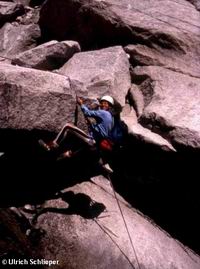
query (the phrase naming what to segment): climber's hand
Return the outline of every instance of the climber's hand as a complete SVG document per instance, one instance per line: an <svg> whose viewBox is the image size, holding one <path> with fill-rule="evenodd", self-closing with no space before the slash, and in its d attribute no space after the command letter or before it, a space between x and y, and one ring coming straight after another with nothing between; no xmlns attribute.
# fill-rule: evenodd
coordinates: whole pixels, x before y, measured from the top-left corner
<svg viewBox="0 0 200 269"><path fill-rule="evenodd" d="M77 103L80 105L84 104L83 103L83 99L79 97L77 97Z"/></svg>

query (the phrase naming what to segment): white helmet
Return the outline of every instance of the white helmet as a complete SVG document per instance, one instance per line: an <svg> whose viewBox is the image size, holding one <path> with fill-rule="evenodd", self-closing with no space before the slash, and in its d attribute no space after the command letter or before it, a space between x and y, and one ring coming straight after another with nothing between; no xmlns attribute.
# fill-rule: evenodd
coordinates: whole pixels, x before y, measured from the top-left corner
<svg viewBox="0 0 200 269"><path fill-rule="evenodd" d="M102 101L106 101L113 106L114 104L114 99L110 96L106 95L104 96L100 99L100 103Z"/></svg>

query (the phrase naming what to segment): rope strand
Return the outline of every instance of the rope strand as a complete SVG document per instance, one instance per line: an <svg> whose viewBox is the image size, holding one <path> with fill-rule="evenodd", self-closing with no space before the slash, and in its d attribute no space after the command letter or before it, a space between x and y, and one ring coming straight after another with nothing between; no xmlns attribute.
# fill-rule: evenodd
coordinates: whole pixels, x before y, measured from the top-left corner
<svg viewBox="0 0 200 269"><path fill-rule="evenodd" d="M108 178L110 182L112 190L113 190L114 196L116 200L118 207L120 211L120 213L122 217L126 230L131 244L132 249L134 253L134 257L135 256L138 268L139 269L141 269L138 258L136 252L131 236L126 222L122 209L120 204L113 186L112 181L110 177L110 175L108 175Z"/></svg>
<svg viewBox="0 0 200 269"><path fill-rule="evenodd" d="M118 248L120 251L130 264L133 269L136 269L132 263L129 258L123 251L120 247L114 240L110 235L105 229L104 226L103 228L101 224L100 226L100 223L96 220L94 220L95 222L105 234L109 235L108 236L111 240Z"/></svg>

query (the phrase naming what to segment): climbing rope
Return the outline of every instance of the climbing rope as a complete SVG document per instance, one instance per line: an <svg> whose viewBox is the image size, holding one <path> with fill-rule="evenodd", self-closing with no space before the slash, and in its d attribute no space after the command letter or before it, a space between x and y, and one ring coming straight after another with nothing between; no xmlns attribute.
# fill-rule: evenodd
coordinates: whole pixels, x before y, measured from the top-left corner
<svg viewBox="0 0 200 269"><path fill-rule="evenodd" d="M107 175L109 182L110 180L111 187L113 191L115 199L117 203L118 207L120 211L120 213L122 217L125 227L127 234L129 238L129 240L131 244L132 249L136 260L138 269L141 269L137 254L132 240L127 224L122 210L121 206L116 194L112 181L109 174Z"/></svg>
<svg viewBox="0 0 200 269"><path fill-rule="evenodd" d="M100 227L100 228L111 240L117 247L125 258L126 258L129 263L133 269L136 269L132 263L129 258L120 247L115 241L110 234L106 231L107 227L105 227L102 225L96 220L93 221Z"/></svg>

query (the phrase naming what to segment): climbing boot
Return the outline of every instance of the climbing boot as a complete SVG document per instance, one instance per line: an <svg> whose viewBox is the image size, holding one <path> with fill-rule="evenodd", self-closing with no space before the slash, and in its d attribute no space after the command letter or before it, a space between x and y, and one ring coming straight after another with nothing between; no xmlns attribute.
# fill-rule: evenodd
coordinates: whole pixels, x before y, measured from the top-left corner
<svg viewBox="0 0 200 269"><path fill-rule="evenodd" d="M71 150L67 150L69 151L66 151L58 156L57 161L70 158L72 157L73 153Z"/></svg>

